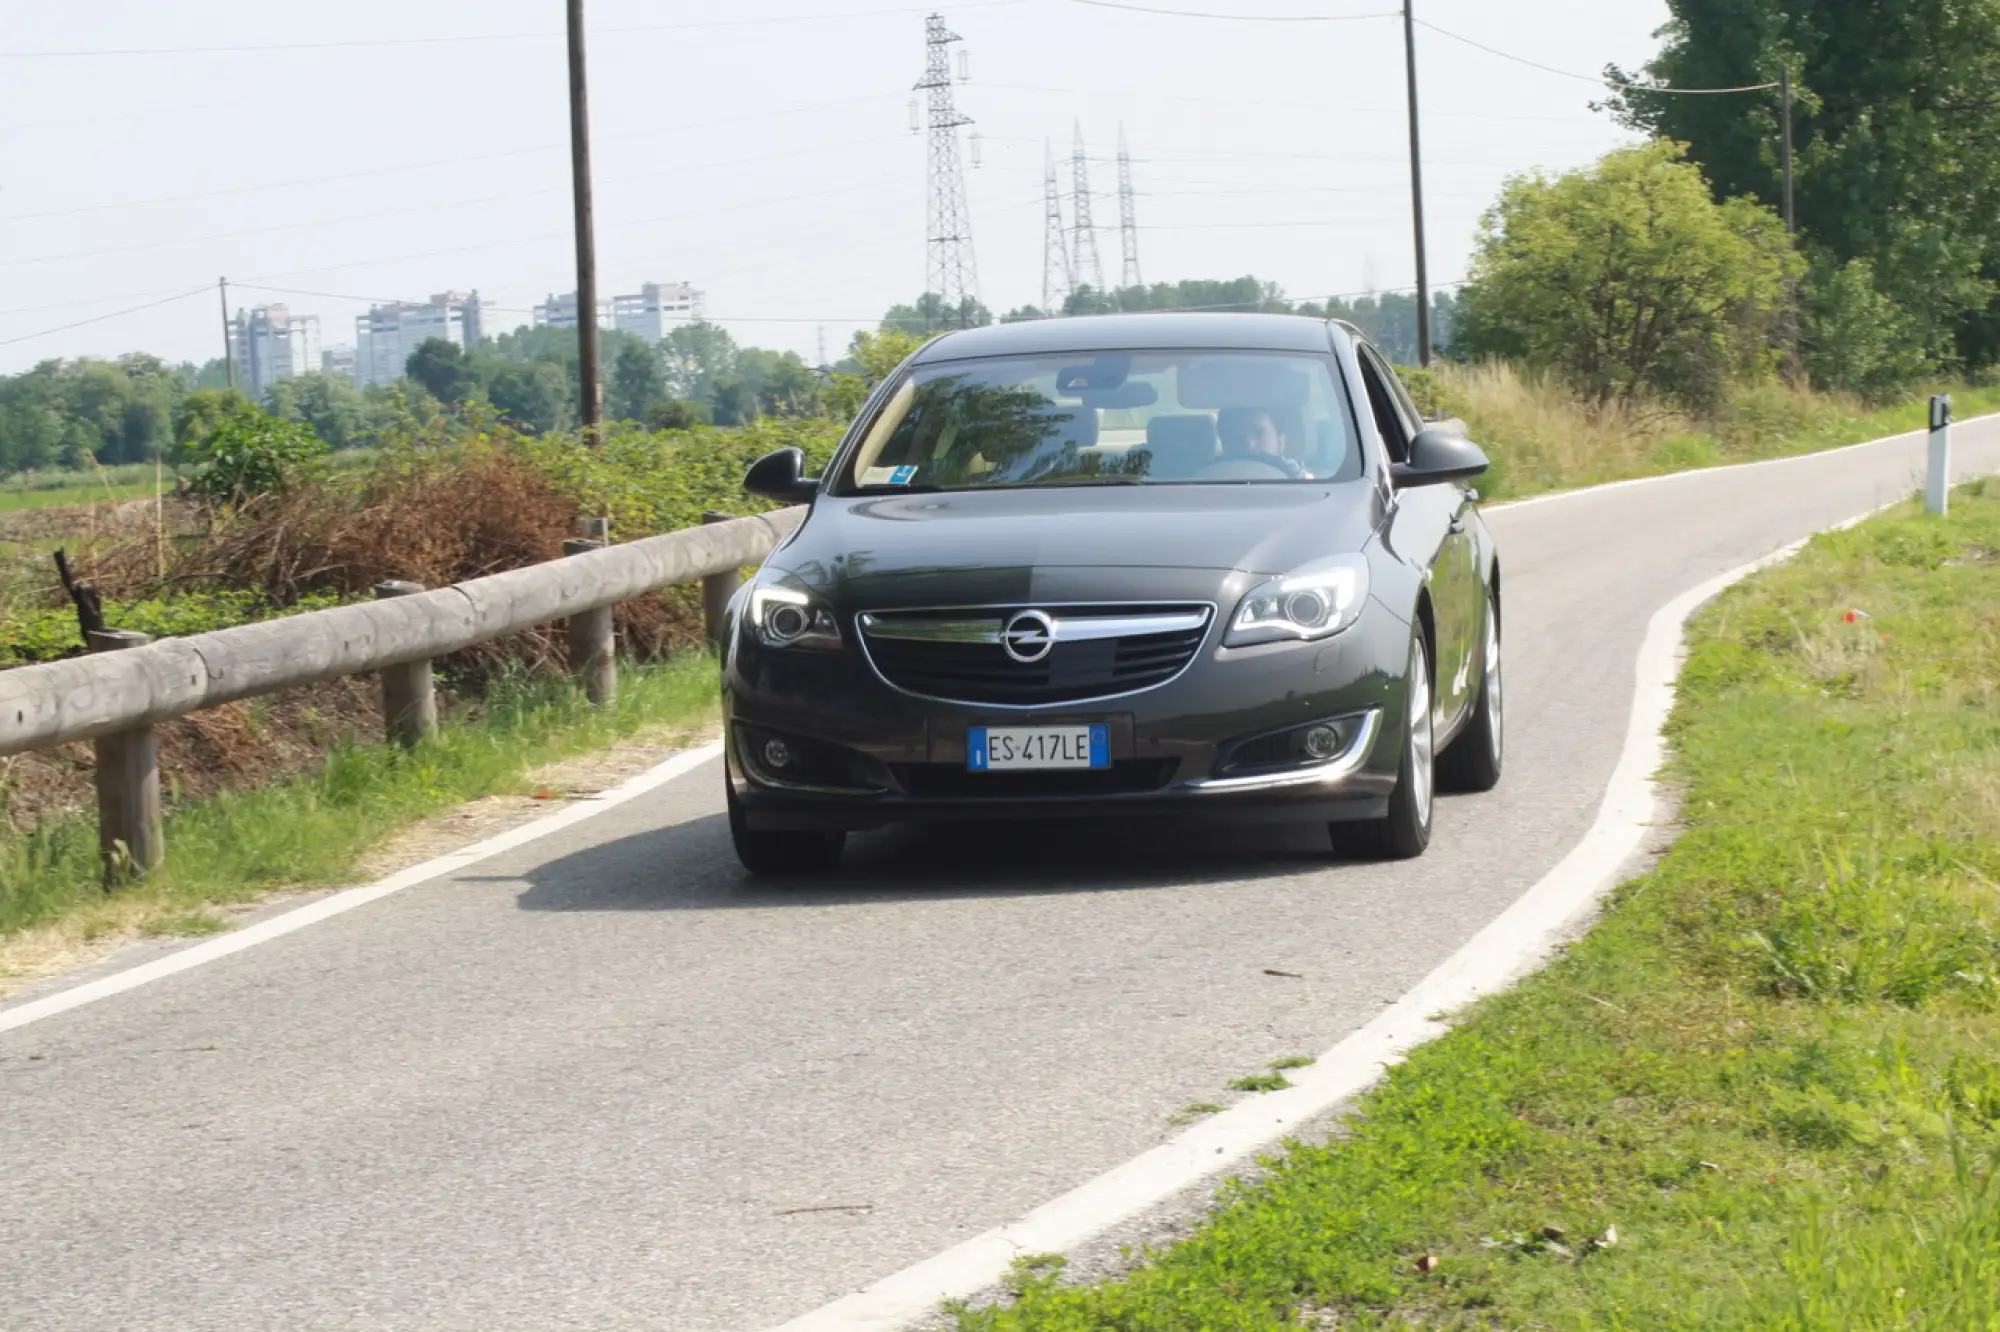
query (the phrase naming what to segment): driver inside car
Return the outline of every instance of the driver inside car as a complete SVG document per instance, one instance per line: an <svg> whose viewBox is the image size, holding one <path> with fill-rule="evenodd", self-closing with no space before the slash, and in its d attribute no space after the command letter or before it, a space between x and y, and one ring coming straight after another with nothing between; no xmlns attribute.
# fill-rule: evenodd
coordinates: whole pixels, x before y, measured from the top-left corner
<svg viewBox="0 0 2000 1332"><path fill-rule="evenodd" d="M1223 457L1252 455L1293 477L1304 478L1310 474L1288 452L1291 444L1278 420L1269 409L1260 407L1233 407L1222 409L1217 417Z"/></svg>

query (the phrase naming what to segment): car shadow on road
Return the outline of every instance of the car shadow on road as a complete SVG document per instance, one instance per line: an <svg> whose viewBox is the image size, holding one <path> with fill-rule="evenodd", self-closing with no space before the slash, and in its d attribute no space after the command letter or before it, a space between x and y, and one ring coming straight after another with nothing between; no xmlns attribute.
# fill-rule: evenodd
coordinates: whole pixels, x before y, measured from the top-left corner
<svg viewBox="0 0 2000 1332"><path fill-rule="evenodd" d="M1233 828L1190 826L1163 821L992 823L893 829L851 837L841 867L818 876L754 878L741 869L731 847L726 817L716 814L656 828L543 863L522 875L530 885L517 899L522 910L563 912L713 909L846 905L917 899L1038 895L1082 891L1136 890L1314 874L1344 866L1328 851L1324 827L1275 824Z"/></svg>

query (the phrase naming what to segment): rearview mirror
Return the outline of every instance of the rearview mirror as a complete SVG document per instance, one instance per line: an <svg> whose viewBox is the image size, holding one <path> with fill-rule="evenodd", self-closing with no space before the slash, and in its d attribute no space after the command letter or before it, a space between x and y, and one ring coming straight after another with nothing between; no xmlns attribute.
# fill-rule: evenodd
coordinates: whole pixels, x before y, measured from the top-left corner
<svg viewBox="0 0 2000 1332"><path fill-rule="evenodd" d="M1489 468L1489 460L1479 447L1461 436L1436 428L1420 430L1411 442L1408 462L1391 464L1391 477L1397 487L1408 487L1466 480L1484 473Z"/></svg>
<svg viewBox="0 0 2000 1332"><path fill-rule="evenodd" d="M818 491L819 479L805 476L805 454L799 447L790 447L767 454L755 461L746 472L743 484L745 490L751 494L782 503L798 503L810 501Z"/></svg>

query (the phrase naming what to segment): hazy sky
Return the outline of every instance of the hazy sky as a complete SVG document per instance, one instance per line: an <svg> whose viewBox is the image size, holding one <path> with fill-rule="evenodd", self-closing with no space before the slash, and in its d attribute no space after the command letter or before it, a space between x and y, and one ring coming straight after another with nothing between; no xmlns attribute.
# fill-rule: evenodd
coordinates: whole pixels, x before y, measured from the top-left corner
<svg viewBox="0 0 2000 1332"><path fill-rule="evenodd" d="M215 278L229 276L236 305L280 301L321 317L325 343L353 342L354 319L370 302L472 287L527 319L536 300L574 287L560 0L347 0L336 6L245 0L0 0L0 373L52 357L142 350L200 362L221 352ZM1399 20L1288 23L1167 17L1055 0L993 0L939 6L969 54L970 79L955 94L982 139L983 166L967 171L981 297L997 311L1041 299L1043 141L1066 159L1075 120L1089 139L1100 253L1114 282L1119 260L1113 155L1122 122L1135 160L1143 276L1149 281L1258 274L1305 298L1413 283ZM815 354L822 330L829 353L924 285L925 138L908 130L927 11L886 0L740 0L728 5L649 0L588 0L601 291L610 295L652 280L693 282L739 341ZM1603 89L1515 64L1418 28L1431 276L1439 284L1461 276L1479 215L1509 172L1580 165L1628 137L1588 105ZM1418 0L1417 16L1471 39L1578 74L1643 63L1666 16L1663 0ZM1247 15L1380 15L1396 0L1133 0L1156 7ZM202 294L43 336L35 334L204 286Z"/></svg>

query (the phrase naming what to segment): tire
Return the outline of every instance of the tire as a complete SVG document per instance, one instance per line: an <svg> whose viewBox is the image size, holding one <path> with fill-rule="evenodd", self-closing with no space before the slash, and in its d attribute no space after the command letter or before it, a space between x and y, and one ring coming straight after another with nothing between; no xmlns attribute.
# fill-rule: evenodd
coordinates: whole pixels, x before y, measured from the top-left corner
<svg viewBox="0 0 2000 1332"><path fill-rule="evenodd" d="M846 838L845 831L820 831L762 830L750 828L732 787L724 778L730 830L736 855L744 868L753 876L810 875L833 870L840 861Z"/></svg>
<svg viewBox="0 0 2000 1332"><path fill-rule="evenodd" d="M1406 720L1398 779L1390 797L1388 814L1380 819L1331 823L1328 830L1336 852L1355 858L1382 860L1410 859L1422 855L1429 843L1432 825L1435 784L1433 696L1427 638L1420 622L1412 638L1410 666L1406 679Z"/></svg>
<svg viewBox="0 0 2000 1332"><path fill-rule="evenodd" d="M1504 756L1503 702L1499 608L1496 596L1488 592L1484 644L1484 658L1479 695L1472 718L1437 761L1437 776L1441 789L1457 792L1483 792L1492 790L1501 778Z"/></svg>

